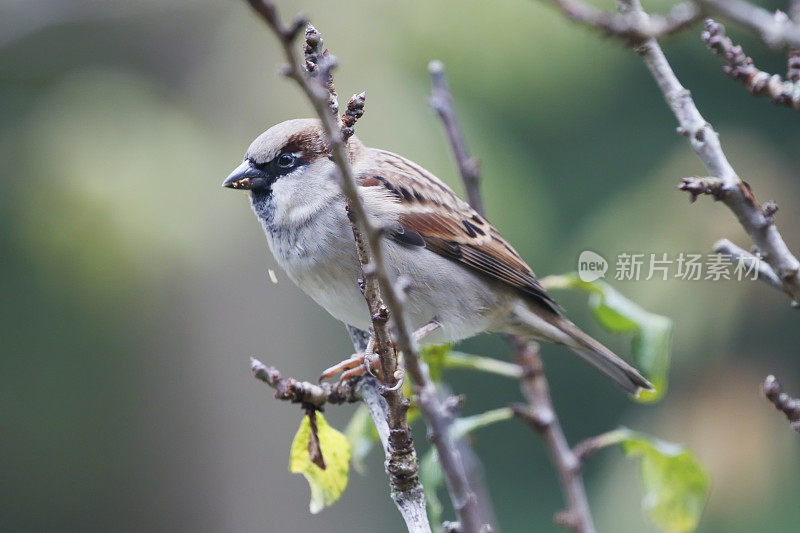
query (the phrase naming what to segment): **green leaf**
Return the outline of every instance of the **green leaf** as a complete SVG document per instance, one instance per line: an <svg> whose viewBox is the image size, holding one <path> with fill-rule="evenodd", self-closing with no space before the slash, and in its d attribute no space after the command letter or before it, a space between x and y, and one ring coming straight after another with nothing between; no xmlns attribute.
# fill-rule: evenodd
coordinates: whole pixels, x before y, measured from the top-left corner
<svg viewBox="0 0 800 533"><path fill-rule="evenodd" d="M644 490L642 502L643 509L648 518L662 530L669 533L682 533L695 531L708 498L710 483L709 475L695 455L684 446L663 441L626 428L622 428L598 437L603 446L613 444L620 444L626 456L641 458L641 473Z"/></svg>
<svg viewBox="0 0 800 533"><path fill-rule="evenodd" d="M442 523L443 506L437 495L437 490L441 488L444 484L443 475L439 464L438 455L435 448L431 447L421 459L419 469L419 477L424 489L429 520L430 523L435 527Z"/></svg>
<svg viewBox="0 0 800 533"><path fill-rule="evenodd" d="M301 473L309 483L311 491L311 497L309 508L312 515L320 512L323 508L331 505L337 501L347 486L349 470L350 445L345 435L328 425L321 413L317 412L316 415L320 448L326 467L322 469L311 461L309 450L309 441L311 437L311 429L308 415L303 418L292 444L289 468L292 473Z"/></svg>
<svg viewBox="0 0 800 533"><path fill-rule="evenodd" d="M565 275L549 276L540 280L546 289L570 289L579 290L589 293L589 305L596 320L607 330L616 334L632 334L632 354L636 365L654 385L655 392L642 391L637 399L641 402L655 402L662 398L667 388L667 379L670 362L672 327L672 321L667 317L648 312L624 296L603 280L588 282L581 281L575 273Z"/></svg>
<svg viewBox="0 0 800 533"><path fill-rule="evenodd" d="M410 404L406 415L407 423L410 424L419 418L420 412L418 407L414 401L412 384L410 379L404 379L401 390L405 398L409 400Z"/></svg>
<svg viewBox="0 0 800 533"><path fill-rule="evenodd" d="M481 356L452 350L447 353L444 363L444 367L449 368L460 368L485 372L515 379L521 378L524 372L522 368L518 365L490 357Z"/></svg>
<svg viewBox="0 0 800 533"><path fill-rule="evenodd" d="M480 371L517 379L521 377L523 372L521 366L489 357L475 355L453 350L450 344L424 346L421 351L421 357L428 365L431 378L436 382L440 382L442 373L445 368L459 368Z"/></svg>
<svg viewBox="0 0 800 533"><path fill-rule="evenodd" d="M514 414L513 410L509 407L504 407L487 411L480 414L455 419L451 427L452 436L453 440L458 440L478 429L488 426L495 423L513 418Z"/></svg>
<svg viewBox="0 0 800 533"><path fill-rule="evenodd" d="M437 383L441 380L441 376L446 360L448 354L452 348L452 344L441 344L437 345L428 345L423 347L420 351L420 356L427 364L429 368L429 373L432 380Z"/></svg>

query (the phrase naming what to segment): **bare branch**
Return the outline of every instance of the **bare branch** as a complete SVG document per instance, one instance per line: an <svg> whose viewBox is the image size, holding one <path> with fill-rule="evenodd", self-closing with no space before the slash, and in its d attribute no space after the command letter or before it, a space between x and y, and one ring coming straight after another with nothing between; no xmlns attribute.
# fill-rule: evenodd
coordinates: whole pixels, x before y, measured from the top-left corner
<svg viewBox="0 0 800 533"><path fill-rule="evenodd" d="M416 400L428 428L429 438L436 448L442 470L454 508L465 533L483 533L492 530L487 524L483 524L477 498L470 485L460 453L454 444L450 431L453 418L446 402L440 401L427 371L423 371L417 359L417 368L412 371L405 351L409 373L416 384ZM414 376L417 372L422 381L418 381Z"/></svg>
<svg viewBox="0 0 800 533"><path fill-rule="evenodd" d="M723 69L730 77L741 82L751 94L757 96L766 95L774 104L790 107L796 110L800 110L800 84L798 80L800 76L800 54L794 52L789 55L786 81L778 74L770 74L757 68L751 58L745 54L741 46L735 45L730 38L725 35L725 26L707 18L705 22L706 31L702 32L702 37L708 48L727 62Z"/></svg>
<svg viewBox="0 0 800 533"><path fill-rule="evenodd" d="M728 161L721 147L717 133L699 112L689 92L679 82L656 40L649 39L637 47L636 51L641 56L663 94L668 105L675 115L680 125L678 130L688 141L712 175L721 181L721 187L715 197L724 202L735 215L752 240L761 255L781 280L783 290L795 301L800 301L800 263L788 248L776 227L772 216L767 216L757 203L748 185L740 179ZM621 1L623 12L636 15L644 20L648 16L642 11L638 0Z"/></svg>
<svg viewBox="0 0 800 533"><path fill-rule="evenodd" d="M587 438L575 445L572 449L574 455L581 464L593 454L593 453L607 445L606 439L607 433L602 434Z"/></svg>
<svg viewBox="0 0 800 533"><path fill-rule="evenodd" d="M748 269L755 265L758 271L758 279L779 290L783 291L783 287L779 278L768 264L755 255L737 246L727 239L721 239L714 244L712 248L713 252L730 256L734 262L742 261Z"/></svg>
<svg viewBox="0 0 800 533"><path fill-rule="evenodd" d="M305 36L304 52L305 58L305 69L311 77L321 74L322 78L321 82L328 91L328 104L331 114L335 116L338 114L338 99L332 75L332 68L336 65L331 59L328 49L324 49L324 43L321 35L311 23L306 25Z"/></svg>
<svg viewBox="0 0 800 533"><path fill-rule="evenodd" d="M627 14L612 13L598 8L581 0L545 0L557 6L567 18L599 30L607 35L619 38L633 44L649 39L672 35L688 27L702 19L702 13L699 7L691 2L684 2L676 5L665 15L654 15L646 20Z"/></svg>
<svg viewBox="0 0 800 533"><path fill-rule="evenodd" d="M412 440L406 439L403 433L392 430L387 423L389 416L389 407L381 392L382 386L378 380L370 376L364 376L359 381L356 387L376 424L377 429L386 457L384 464L386 473L390 476L393 493L392 497L406 522L408 531L413 532L429 532L430 528L422 485L418 481L417 469L418 469L416 452Z"/></svg>
<svg viewBox="0 0 800 533"><path fill-rule="evenodd" d="M316 414L317 410L315 407L308 407L306 410L309 421L309 426L310 432L308 446L309 460L323 470L327 468L322 452L319 437L319 433Z"/></svg>
<svg viewBox="0 0 800 533"><path fill-rule="evenodd" d="M276 368L265 365L255 358L251 358L251 369L255 377L276 390L275 397L282 400L310 405L319 408L323 407L326 403L337 404L357 402L361 399L349 382L343 382L333 385L329 383L316 384L304 381L299 381L293 378L284 378Z"/></svg>
<svg viewBox="0 0 800 533"><path fill-rule="evenodd" d="M556 468L567 505L567 509L557 514L555 520L557 524L578 533L589 533L595 531L581 473L581 462L569 446L552 405L549 392L549 386L544 375L544 366L536 344L515 338L514 345L519 364L527 371L522 381L522 391L527 401L527 405L520 404L513 406L515 414L541 435L545 443L552 462Z"/></svg>
<svg viewBox="0 0 800 533"><path fill-rule="evenodd" d="M767 399L780 411L784 414L789 421L791 428L800 433L800 399L794 398L783 392L783 388L775 376L769 375L762 384L762 391Z"/></svg>
<svg viewBox="0 0 800 533"><path fill-rule="evenodd" d="M549 396L549 387L538 351L538 346L519 336L508 336L518 363L508 375L521 379L527 405L518 405L514 413L530 423L538 414L549 421L547 431L542 432L556 468L561 473L565 464L574 462L571 458L562 454L568 447ZM485 215L480 190L480 171L476 161L469 153L457 120L443 65L438 61L432 61L429 65L432 83L431 105L441 118L472 206L480 215ZM569 507L568 511L557 514L555 522L572 530L585 533L595 531L580 473L575 476L559 476ZM535 390L536 394L526 394Z"/></svg>
<svg viewBox="0 0 800 533"><path fill-rule="evenodd" d="M298 83L314 107L326 135L330 152L340 175L342 190L346 198L364 274L365 292L373 321L383 376L389 386L384 390L389 408L389 428L404 433L404 438L411 439L404 416L398 421L396 415L404 411L402 394L395 388L399 377L394 371L397 366L396 353L380 345L379 331L387 326L390 314L397 330L396 345L403 352L408 372L415 384L417 403L429 429L429 435L437 451L454 507L466 532L479 533L483 528L479 515L476 496L469 486L464 466L450 435L451 418L437 396L435 388L420 361L410 329L403 312L402 300L390 278L383 254L383 232L372 225L366 215L339 126L330 112L328 101L330 92L317 84L299 68L292 41L295 34L285 31L276 14L274 6L269 0L248 0L279 38L288 62L287 75ZM382 297L388 311L385 319L380 311ZM365 287L377 279L378 291ZM418 484L415 460L413 476Z"/></svg>
<svg viewBox="0 0 800 533"><path fill-rule="evenodd" d="M454 109L452 98L444 71L444 67L441 61L435 60L429 63L428 68L432 83L432 93L429 101L430 105L437 113L442 121L461 176L464 183L470 205L480 214L484 215L484 208L479 184L480 172L480 166L478 161L470 155Z"/></svg>
<svg viewBox="0 0 800 533"><path fill-rule="evenodd" d="M765 9L742 0L694 0L704 12L721 16L757 33L768 46L778 49L800 49L800 25L792 21L781 11L771 12Z"/></svg>
<svg viewBox="0 0 800 533"><path fill-rule="evenodd" d="M723 183L721 179L714 177L699 177L688 177L682 178L681 182L678 186L679 189L690 193L690 202L694 203L697 199L699 195L703 194L712 196L717 200L721 199L723 192Z"/></svg>
<svg viewBox="0 0 800 533"><path fill-rule="evenodd" d="M365 92L354 94L349 101L347 107L345 114L342 117L342 137L346 140L354 134L354 126L358 119L364 114Z"/></svg>
<svg viewBox="0 0 800 533"><path fill-rule="evenodd" d="M374 423L385 454L384 468L389 477L392 490L391 496L405 521L409 532L431 532L427 514L424 492L421 485L417 483L417 456L411 440L405 440L405 446L398 447L397 439L391 439L392 431L388 423L390 416L390 407L381 392L385 387L373 376L362 376L353 387L367 408ZM369 334L352 326L346 327L357 353L365 353L368 344ZM402 490L394 490L397 486Z"/></svg>

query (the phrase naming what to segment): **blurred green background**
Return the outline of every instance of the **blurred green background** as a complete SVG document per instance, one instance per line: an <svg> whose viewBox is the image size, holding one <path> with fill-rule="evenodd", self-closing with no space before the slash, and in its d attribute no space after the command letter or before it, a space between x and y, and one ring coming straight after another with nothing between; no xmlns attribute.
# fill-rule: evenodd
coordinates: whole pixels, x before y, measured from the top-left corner
<svg viewBox="0 0 800 533"><path fill-rule="evenodd" d="M253 354L290 375L310 379L351 351L345 330L279 272L244 195L219 188L254 136L278 121L312 113L297 89L277 74L281 60L274 39L241 0L0 0L0 289L0 402L0 531L404 531L389 498L380 454L372 453L367 477L354 475L340 503L316 516L309 516L307 483L287 471L289 446L302 411L272 399L272 391L251 377L247 358ZM574 270L579 252L589 248L611 259L619 252L705 252L722 236L750 247L729 211L703 197L694 206L674 187L682 176L705 174L636 54L565 20L553 10L530 0L479 1L333 2L279 2L283 15L307 12L340 60L336 85L342 97L366 89L368 110L357 128L361 140L411 157L462 190L440 124L428 107L427 61L444 60L470 148L482 161L489 217L541 275ZM634 405L588 367L551 345L544 348L555 403L572 443L622 424L691 446L713 475L711 497L700 532L788 531L800 521L797 436L757 391L763 376L775 372L793 392L800 392L796 313L783 295L755 282L611 281L615 287L641 305L675 320L671 389L660 405ZM704 48L697 27L665 43L665 51L706 117L718 129L730 160L763 201L774 197L781 206L777 221L791 248L800 250L799 128L797 113L754 98L722 73L719 61ZM551 516L563 505L556 480L538 437L513 420L474 436L502 531L555 531ZM641 514L638 470L615 449L596 455L586 467L587 491L600 532L653 531ZM456 391L467 393L466 415L520 399L515 383L455 371L445 376ZM625 354L628 340L612 338L592 322L582 294L556 294L576 322ZM785 59L731 25L728 32L767 70L785 73ZM496 337L484 336L463 343L464 350L507 358L507 347ZM332 425L342 428L354 408L346 406L325 413ZM647 9L667 9L669 2L647 2ZM269 283L268 268L277 270L278 284ZM416 427L417 443L424 449L424 430Z"/></svg>

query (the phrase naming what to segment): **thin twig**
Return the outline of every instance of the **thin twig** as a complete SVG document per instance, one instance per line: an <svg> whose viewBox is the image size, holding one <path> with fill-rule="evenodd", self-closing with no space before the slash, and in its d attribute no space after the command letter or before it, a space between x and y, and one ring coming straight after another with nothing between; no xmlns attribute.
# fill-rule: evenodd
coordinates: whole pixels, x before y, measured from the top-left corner
<svg viewBox="0 0 800 533"><path fill-rule="evenodd" d="M403 312L403 302L397 289L391 281L383 254L383 230L372 225L367 217L350 163L340 126L331 114L328 104L330 92L310 79L299 67L293 44L297 31L287 30L278 19L274 4L268 0L248 0L279 38L288 62L287 75L298 83L314 107L327 138L329 150L340 175L342 190L346 198L357 242L360 234L366 257L361 257L365 284L372 278L377 279L381 295L397 330L396 345L404 355L407 371L414 382L417 403L428 427L430 437L439 454L440 462L454 508L465 531L469 533L479 533L483 528L479 515L477 498L469 486L464 467L449 432L452 417L437 396L434 385L421 365L409 325ZM390 389L395 385L398 377L391 369L397 365L395 359L379 353L383 377ZM391 395L386 395L390 413L389 427L394 430L393 425L402 431L402 421L392 420L400 410L398 406L392 406ZM377 329L386 324L381 316L377 322L373 313L373 328ZM376 308L379 299L368 297L365 289L365 296L370 300L370 311Z"/></svg>
<svg viewBox="0 0 800 533"><path fill-rule="evenodd" d="M583 464L585 460L589 458L592 454L606 445L604 441L606 434L602 434L587 438L579 442L573 446L572 451L575 456L580 463Z"/></svg>
<svg viewBox="0 0 800 533"><path fill-rule="evenodd" d="M471 156L467 147L454 107L452 98L441 61L435 60L429 63L428 68L432 83L432 93L429 101L430 105L437 113L442 121L461 176L465 186L469 203L479 214L484 215L484 207L479 183L480 179L480 166L478 160Z"/></svg>
<svg viewBox="0 0 800 533"><path fill-rule="evenodd" d="M779 381L772 374L765 379L762 385L762 391L767 399L780 411L784 414L789 421L791 428L800 433L800 399L792 397L785 393Z"/></svg>
<svg viewBox="0 0 800 533"><path fill-rule="evenodd" d="M755 96L766 95L774 104L790 107L796 110L800 110L800 84L798 80L798 65L800 57L795 51L789 55L787 73L788 80L784 80L779 74L770 74L757 68L751 58L745 54L740 45L735 45L725 33L725 26L707 18L705 22L706 31L702 32L702 38L709 49L725 60L727 64L723 68L724 72L734 79L742 83L748 91Z"/></svg>
<svg viewBox="0 0 800 533"><path fill-rule="evenodd" d="M720 200L724 193L724 183L720 178L709 176L701 177L697 175L692 177L683 177L678 187L681 190L687 191L690 195L690 203L694 203L700 195L710 195L716 200Z"/></svg>
<svg viewBox="0 0 800 533"><path fill-rule="evenodd" d="M591 533L595 531L581 473L581 462L569 446L551 402L548 383L544 375L544 366L538 351L538 344L515 338L514 344L518 359L518 363L526 369L526 374L521 383L521 388L527 403L513 406L515 414L541 435L558 475L564 497L567 503L567 509L556 514L556 523L577 533Z"/></svg>
<svg viewBox="0 0 800 533"><path fill-rule="evenodd" d="M321 81L328 93L328 106L332 115L337 116L339 107L337 95L334 84L332 73L332 69L334 64L328 50L324 48L324 42L321 35L312 24L307 24L305 32L304 41L305 69L308 74L313 77L321 73L324 77Z"/></svg>
<svg viewBox="0 0 800 533"><path fill-rule="evenodd" d="M323 407L326 403L337 404L357 402L361 399L349 382L341 382L336 384L324 383L319 384L282 377L281 373L274 367L265 365L255 358L251 358L251 369L255 377L276 390L275 398L295 403L301 403L311 405L317 408Z"/></svg>
<svg viewBox="0 0 800 533"><path fill-rule="evenodd" d="M791 49L800 49L800 25L792 20L780 11L771 12L763 8L741 0L694 0L704 12L721 16L757 33L766 44L772 48Z"/></svg>
<svg viewBox="0 0 800 533"><path fill-rule="evenodd" d="M349 101L345 113L342 117L342 134L345 141L354 134L354 128L356 121L364 115L365 92L358 94L354 94Z"/></svg>
<svg viewBox="0 0 800 533"><path fill-rule="evenodd" d="M741 262L750 269L754 266L758 271L757 279L766 283L776 289L782 290L781 281L769 265L759 257L737 246L727 239L721 239L712 246L712 252L730 256L735 263Z"/></svg>
<svg viewBox="0 0 800 533"><path fill-rule="evenodd" d="M636 43L647 39L668 36L678 32L688 27L702 19L702 13L699 7L691 2L685 2L675 5L666 15L653 15L650 19L646 20L624 14L612 13L598 8L581 0L545 0L557 6L566 17L601 31L605 34L620 38L631 43Z"/></svg>
<svg viewBox="0 0 800 533"><path fill-rule="evenodd" d="M515 414L529 422L536 420L536 427L542 435L557 471L568 506L567 510L556 515L556 522L574 531L585 533L593 532L594 528L580 470L580 464L570 450L551 402L549 388L537 346L518 336L508 336L518 364L510 366L515 370L509 374L520 379L527 404L516 407ZM480 215L485 216L480 188L480 172L476 160L470 155L460 128L442 63L438 61L433 61L428 65L432 83L432 96L429 102L442 120L471 205Z"/></svg>

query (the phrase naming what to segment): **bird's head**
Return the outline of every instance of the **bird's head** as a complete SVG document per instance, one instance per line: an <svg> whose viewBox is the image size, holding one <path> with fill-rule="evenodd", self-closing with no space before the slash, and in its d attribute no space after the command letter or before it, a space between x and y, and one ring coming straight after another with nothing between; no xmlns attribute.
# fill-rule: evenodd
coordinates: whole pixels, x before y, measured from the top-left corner
<svg viewBox="0 0 800 533"><path fill-rule="evenodd" d="M247 150L243 161L227 178L222 185L229 188L250 191L253 196L269 195L274 184L283 178L305 172L328 159L324 139L324 134L319 121L315 119L295 119L283 122L272 127L255 139Z"/></svg>

